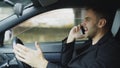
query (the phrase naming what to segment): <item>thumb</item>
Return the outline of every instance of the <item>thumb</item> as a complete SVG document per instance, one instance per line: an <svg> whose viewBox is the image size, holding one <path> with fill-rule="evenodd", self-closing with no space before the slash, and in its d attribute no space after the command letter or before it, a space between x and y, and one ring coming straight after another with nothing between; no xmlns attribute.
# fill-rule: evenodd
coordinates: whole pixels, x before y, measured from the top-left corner
<svg viewBox="0 0 120 68"><path fill-rule="evenodd" d="M41 49L37 41L35 42L35 46L37 50L37 51L41 52Z"/></svg>

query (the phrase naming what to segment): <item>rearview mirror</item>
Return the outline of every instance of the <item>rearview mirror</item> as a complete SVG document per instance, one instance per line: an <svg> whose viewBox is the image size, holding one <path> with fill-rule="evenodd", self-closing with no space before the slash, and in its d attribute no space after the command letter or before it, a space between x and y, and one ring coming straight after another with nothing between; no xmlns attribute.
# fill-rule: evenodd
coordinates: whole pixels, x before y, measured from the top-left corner
<svg viewBox="0 0 120 68"><path fill-rule="evenodd" d="M39 2L43 7L56 3L58 0L38 0Z"/></svg>
<svg viewBox="0 0 120 68"><path fill-rule="evenodd" d="M21 16L22 16L23 10L24 8L22 4L20 3L16 3L14 6L14 12L18 17Z"/></svg>
<svg viewBox="0 0 120 68"><path fill-rule="evenodd" d="M40 6L45 7L53 4L59 1L57 0L30 0L32 1L34 6L39 7Z"/></svg>
<svg viewBox="0 0 120 68"><path fill-rule="evenodd" d="M17 16L18 17L22 16L23 11L24 7L22 3L13 3L13 2L9 0L5 0L3 1L11 6L13 6L14 12Z"/></svg>

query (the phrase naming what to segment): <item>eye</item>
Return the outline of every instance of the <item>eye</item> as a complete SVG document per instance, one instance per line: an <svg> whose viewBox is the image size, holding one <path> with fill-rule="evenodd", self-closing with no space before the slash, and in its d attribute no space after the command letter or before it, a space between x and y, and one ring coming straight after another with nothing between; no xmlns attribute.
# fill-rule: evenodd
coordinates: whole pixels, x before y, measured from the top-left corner
<svg viewBox="0 0 120 68"><path fill-rule="evenodd" d="M86 17L84 21L87 22L88 22L92 19L90 17Z"/></svg>

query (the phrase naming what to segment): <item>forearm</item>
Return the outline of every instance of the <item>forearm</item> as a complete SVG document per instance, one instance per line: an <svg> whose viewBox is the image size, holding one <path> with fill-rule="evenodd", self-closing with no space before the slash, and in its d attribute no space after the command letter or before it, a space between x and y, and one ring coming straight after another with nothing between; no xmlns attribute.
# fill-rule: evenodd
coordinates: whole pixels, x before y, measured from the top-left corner
<svg viewBox="0 0 120 68"><path fill-rule="evenodd" d="M70 43L74 41L75 40L74 36L70 35L69 35L67 39L66 43Z"/></svg>
<svg viewBox="0 0 120 68"><path fill-rule="evenodd" d="M71 59L73 54L75 39L74 41L70 43L66 43L67 39L67 38L63 40L62 43L62 50L61 59L61 63L63 66L67 66L68 63Z"/></svg>

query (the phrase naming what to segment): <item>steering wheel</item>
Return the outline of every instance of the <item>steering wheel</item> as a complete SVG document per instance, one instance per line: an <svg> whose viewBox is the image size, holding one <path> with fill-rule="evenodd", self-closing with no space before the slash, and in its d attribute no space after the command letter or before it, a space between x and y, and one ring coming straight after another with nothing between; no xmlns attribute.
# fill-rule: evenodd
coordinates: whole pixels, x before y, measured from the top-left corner
<svg viewBox="0 0 120 68"><path fill-rule="evenodd" d="M0 68L31 68L29 67L28 67L23 63L19 61L14 57L12 58L7 55L8 54L0 53Z"/></svg>
<svg viewBox="0 0 120 68"><path fill-rule="evenodd" d="M18 67L21 68L31 68L31 66L29 66L29 65L18 60L17 59L16 57L15 57L18 64ZM13 40L13 45L16 45L18 43L24 45L22 41L17 37L14 37Z"/></svg>

